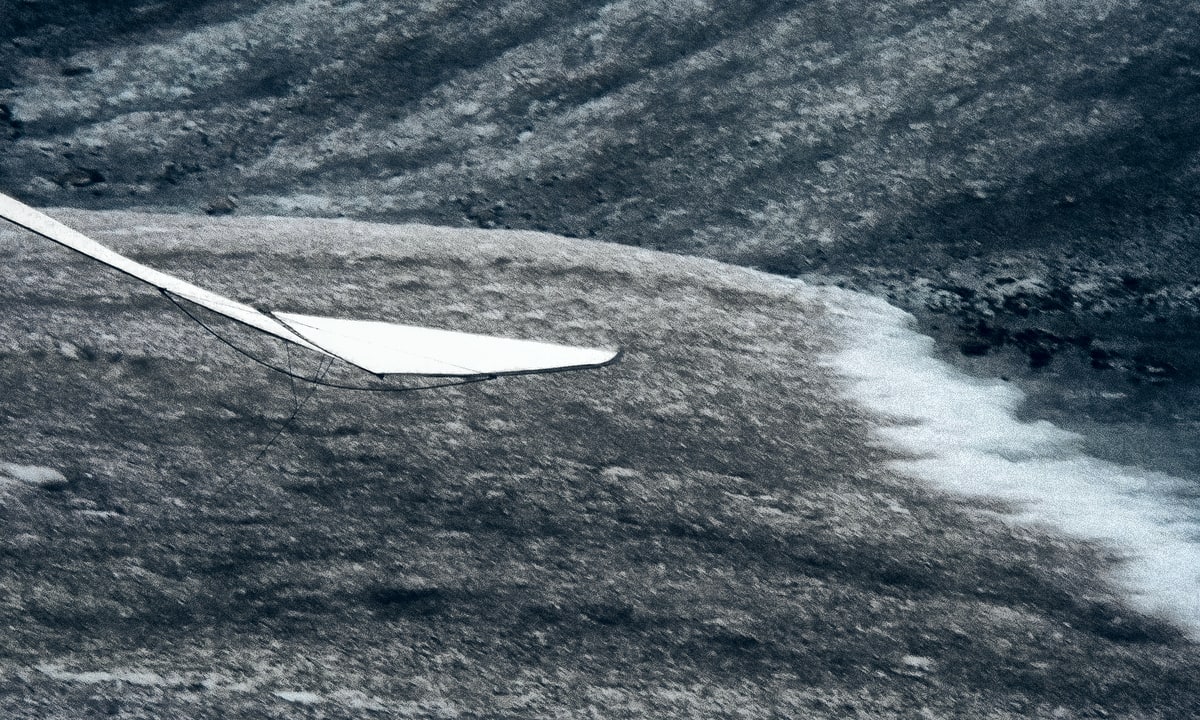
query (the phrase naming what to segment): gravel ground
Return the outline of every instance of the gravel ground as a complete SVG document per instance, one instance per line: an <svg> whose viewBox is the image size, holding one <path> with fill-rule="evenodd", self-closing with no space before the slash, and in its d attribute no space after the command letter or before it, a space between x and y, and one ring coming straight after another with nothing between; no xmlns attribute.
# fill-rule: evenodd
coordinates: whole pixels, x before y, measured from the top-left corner
<svg viewBox="0 0 1200 720"><path fill-rule="evenodd" d="M218 219L61 211L61 218L140 260L238 298L301 311L375 317L571 342L620 343L628 353L616 367L404 395L321 390L263 459L245 467L293 409L290 384L217 343L150 290L36 237L4 229L0 273L23 282L3 284L0 367L6 392L0 420L0 515L6 531L0 541L0 709L11 718L574 716L945 717L1192 717L1200 704L1197 647L1166 622L1132 612L1105 580L1110 559L1096 549L1003 522L993 506L940 495L888 470L892 455L869 442L877 421L843 399L824 359L838 337L819 292L796 282L716 263L543 235L288 219ZM230 338L279 361L279 349L224 325Z"/></svg>
<svg viewBox="0 0 1200 720"><path fill-rule="evenodd" d="M245 212L531 229L716 258L781 274L814 274L892 299L913 312L963 368L1016 378L1035 394L1034 411L1095 436L1093 452L1200 480L1196 329L1200 329L1197 235L1200 10L1187 0L1122 3L1108 0L837 2L567 2L543 0L400 2L365 1L39 2L0 0L0 183L6 192L40 205L220 213Z"/></svg>
<svg viewBox="0 0 1200 720"><path fill-rule="evenodd" d="M1086 432L1091 453L1200 481L1197 265L1200 11L1187 1L670 2L209 0L196 2L0 0L0 190L40 206L168 212L176 216L66 214L143 259L248 300L273 300L291 309L369 316L594 344L616 341L652 349L602 373L500 383L393 400L320 394L237 495L222 487L293 409L292 388L239 362L160 301L36 241L5 233L3 346L5 448L0 503L7 525L3 603L10 627L0 701L12 717L134 716L547 715L594 706L604 715L733 714L836 716L1195 716L1194 649L1166 625L1130 612L1104 583L1107 554L997 524L994 515L898 481L863 443L871 423L836 401L810 353L822 340L822 306L783 282L721 266L545 239L276 220L228 224L227 216L268 214L543 231L708 258L873 292L915 313L945 359L1033 391L1025 412ZM709 349L702 356L672 356L676 341ZM505 575L516 561L545 576ZM343 495L347 477L366 487Z"/></svg>

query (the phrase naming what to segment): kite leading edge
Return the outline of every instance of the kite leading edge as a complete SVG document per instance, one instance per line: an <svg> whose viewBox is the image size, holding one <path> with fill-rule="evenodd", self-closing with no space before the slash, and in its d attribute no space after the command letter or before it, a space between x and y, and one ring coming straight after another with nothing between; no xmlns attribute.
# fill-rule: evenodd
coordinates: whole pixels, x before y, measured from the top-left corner
<svg viewBox="0 0 1200 720"><path fill-rule="evenodd" d="M578 347L373 321L340 319L281 312L263 312L127 258L33 208L0 193L0 217L158 288L162 293L182 299L299 346L343 361L378 376L408 375L468 377L540 373L601 367L615 362L621 353L616 350Z"/></svg>

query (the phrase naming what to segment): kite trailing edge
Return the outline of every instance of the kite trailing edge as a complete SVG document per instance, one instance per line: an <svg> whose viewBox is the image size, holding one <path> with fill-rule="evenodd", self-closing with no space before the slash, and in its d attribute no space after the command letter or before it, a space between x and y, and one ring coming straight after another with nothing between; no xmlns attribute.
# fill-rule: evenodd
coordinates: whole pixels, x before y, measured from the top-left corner
<svg viewBox="0 0 1200 720"><path fill-rule="evenodd" d="M621 354L619 350L571 346L399 324L381 321L343 319L274 311L265 312L140 263L118 253L16 199L0 193L0 216L12 223L153 286L169 296L179 298L293 344L340 360L378 376L403 375L470 377L542 373L597 368L617 362Z"/></svg>

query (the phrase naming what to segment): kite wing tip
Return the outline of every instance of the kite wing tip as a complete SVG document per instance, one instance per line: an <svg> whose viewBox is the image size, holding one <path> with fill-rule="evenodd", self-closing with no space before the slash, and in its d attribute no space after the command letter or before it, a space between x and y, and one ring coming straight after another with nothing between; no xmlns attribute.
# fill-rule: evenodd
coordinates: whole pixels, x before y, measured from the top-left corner
<svg viewBox="0 0 1200 720"><path fill-rule="evenodd" d="M609 353L609 358L599 363L594 367L603 367L616 364L622 359L625 354L625 350L622 346L615 349L607 348L600 349L603 351Z"/></svg>
<svg viewBox="0 0 1200 720"><path fill-rule="evenodd" d="M615 363L623 353L620 349L580 347L376 321L355 320L277 312L271 314L288 328L324 352L375 374L395 375L466 376L532 374L597 368Z"/></svg>

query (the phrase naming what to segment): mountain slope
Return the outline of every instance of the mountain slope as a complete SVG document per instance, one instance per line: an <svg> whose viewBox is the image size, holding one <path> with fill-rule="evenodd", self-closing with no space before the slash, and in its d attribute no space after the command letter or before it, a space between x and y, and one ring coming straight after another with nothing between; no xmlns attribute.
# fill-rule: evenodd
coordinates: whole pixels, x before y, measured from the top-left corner
<svg viewBox="0 0 1200 720"><path fill-rule="evenodd" d="M0 417L0 576L6 589L0 609L0 704L6 717L66 717L88 712L136 717L219 716L359 717L368 710L421 717L511 713L534 718L589 711L675 717L731 714L902 717L921 711L949 717L1088 717L1098 713L1184 719L1199 704L1196 648L1163 622L1132 613L1102 581L1104 559L1085 547L1001 523L982 508L921 490L887 470L888 454L869 442L874 420L846 401L822 361L837 336L818 294L803 284L717 263L541 235L277 218L225 219L62 211L54 214L142 261L247 301L290 309L626 347L623 363L594 372L515 378L462 388L396 395L321 390L263 458L251 463L305 390L241 357L188 321L155 293L35 237L4 228L0 270L20 282L0 285L0 376L7 395ZM311 374L315 363L221 325L239 345Z"/></svg>
<svg viewBox="0 0 1200 720"><path fill-rule="evenodd" d="M1191 2L1120 3L1106 0L839 2L546 2L542 0L329 3L324 0L101 3L0 1L0 185L33 204L219 213L236 211L542 230L715 258L784 274L814 273L883 295L919 314L950 350L1010 357L998 375L1064 358L1071 367L1049 383L1095 374L1109 393L1122 392L1124 380L1183 388L1130 402L1165 408L1158 417L1191 416L1200 371L1193 340L1200 316L1195 285L1200 99L1197 60L1200 14ZM1162 467L1191 476L1196 453ZM1091 412L1074 405L1052 415L1063 423ZM1191 421L1150 433L1187 436ZM1129 460L1154 466L1166 451ZM1107 410L1123 421L1136 410Z"/></svg>
<svg viewBox="0 0 1200 720"><path fill-rule="evenodd" d="M7 4L10 35L0 51L8 77L1 95L11 127L3 162L6 186L33 201L112 207L130 205L195 209L229 192L254 209L533 228L691 252L785 269L812 269L851 245L912 259L914 251L950 263L1050 243L1093 241L1125 258L1148 226L1159 243L1194 225L1194 213L1176 204L1196 189L1196 11L1192 3L1037 2L743 3L725 8L704 3L364 2L302 2Z"/></svg>

